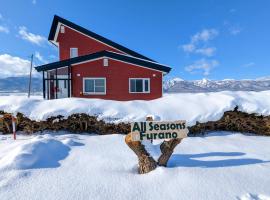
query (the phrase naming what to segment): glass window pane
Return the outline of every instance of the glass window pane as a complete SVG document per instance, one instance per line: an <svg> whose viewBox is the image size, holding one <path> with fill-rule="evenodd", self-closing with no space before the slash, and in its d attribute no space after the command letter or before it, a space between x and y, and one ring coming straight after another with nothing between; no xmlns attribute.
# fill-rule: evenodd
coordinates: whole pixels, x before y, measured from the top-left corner
<svg viewBox="0 0 270 200"><path fill-rule="evenodd" d="M105 91L105 87L95 87L95 92L100 92L104 93Z"/></svg>
<svg viewBox="0 0 270 200"><path fill-rule="evenodd" d="M136 92L143 92L143 80L139 79L137 79L136 82Z"/></svg>
<svg viewBox="0 0 270 200"><path fill-rule="evenodd" d="M105 80L103 79L95 79L95 86L103 86L103 88L105 84Z"/></svg>
<svg viewBox="0 0 270 200"><path fill-rule="evenodd" d="M94 92L94 80L85 80L85 92Z"/></svg>
<svg viewBox="0 0 270 200"><path fill-rule="evenodd" d="M131 92L136 92L136 80L132 79L130 81L130 88Z"/></svg>
<svg viewBox="0 0 270 200"><path fill-rule="evenodd" d="M145 79L147 80L143 80L145 81L145 89L144 87L145 92L148 92L149 90L149 80Z"/></svg>
<svg viewBox="0 0 270 200"><path fill-rule="evenodd" d="M73 58L78 56L78 49L76 48L70 48L70 58Z"/></svg>

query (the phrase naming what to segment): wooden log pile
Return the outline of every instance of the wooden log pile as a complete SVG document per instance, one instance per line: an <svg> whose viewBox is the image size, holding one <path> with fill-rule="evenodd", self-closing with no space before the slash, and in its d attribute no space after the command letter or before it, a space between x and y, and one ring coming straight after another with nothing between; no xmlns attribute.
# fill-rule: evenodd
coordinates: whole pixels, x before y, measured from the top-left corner
<svg viewBox="0 0 270 200"><path fill-rule="evenodd" d="M96 116L90 116L86 114L76 114L70 115L67 119L62 116L56 116L48 118L46 121L37 121L31 120L19 112L17 115L17 131L23 131L27 133L32 133L47 130L51 130L56 131L61 130L65 130L77 133L86 132L91 133L102 134L113 134L117 133L122 134L128 134L130 131L130 123L118 123L120 124L107 123L102 120L98 120ZM249 114L244 112L238 111L237 106L233 111L229 111L225 112L222 118L216 121L210 121L205 123L201 123L197 122L196 125L189 127L189 135L193 136L213 131L227 131L247 133L253 133L259 135L270 135L270 116L265 116L253 114ZM11 133L11 119L7 113L0 111L0 115L4 115L3 126L4 130L0 130L5 133Z"/></svg>
<svg viewBox="0 0 270 200"><path fill-rule="evenodd" d="M116 124L110 123L106 123L102 120L98 120L96 116L90 116L86 114L76 114L70 115L67 119L60 115L48 118L46 121L39 121L31 120L19 112L16 117L17 117L17 131L22 131L29 134L42 131L49 130L55 131L64 130L76 133L81 133L83 132L101 134L117 134L115 133L126 134L129 130L131 125L123 123ZM3 133L11 133L10 129L5 128ZM7 122L9 128L11 125L11 120L6 120L6 124Z"/></svg>
<svg viewBox="0 0 270 200"><path fill-rule="evenodd" d="M244 112L238 111L238 107L236 107L233 111L229 111L225 112L221 119L217 121L210 121L205 123L201 123L197 122L196 125L189 127L189 135L206 134L207 132L218 131L229 131L233 132L250 133L258 135L261 135L270 136L270 116L265 116L253 114L249 114Z"/></svg>

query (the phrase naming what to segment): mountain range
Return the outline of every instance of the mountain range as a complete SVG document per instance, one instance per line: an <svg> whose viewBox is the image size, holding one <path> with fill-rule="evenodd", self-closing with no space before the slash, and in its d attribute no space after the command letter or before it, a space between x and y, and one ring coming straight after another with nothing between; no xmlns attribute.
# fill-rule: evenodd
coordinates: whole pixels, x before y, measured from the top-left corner
<svg viewBox="0 0 270 200"><path fill-rule="evenodd" d="M187 92L207 92L228 91L259 91L270 90L270 78L266 77L267 78L263 78L252 80L235 80L231 79L219 80L210 80L206 79L190 81L184 80L180 78L176 78L169 80L165 81L163 85L164 89L164 92L172 93Z"/></svg>
<svg viewBox="0 0 270 200"><path fill-rule="evenodd" d="M23 77L12 77L4 78L0 79L0 93L12 93L16 92L23 93L28 92L29 82L29 77L21 76ZM42 90L42 80L43 79L34 77L32 78L31 91L34 92L41 92Z"/></svg>

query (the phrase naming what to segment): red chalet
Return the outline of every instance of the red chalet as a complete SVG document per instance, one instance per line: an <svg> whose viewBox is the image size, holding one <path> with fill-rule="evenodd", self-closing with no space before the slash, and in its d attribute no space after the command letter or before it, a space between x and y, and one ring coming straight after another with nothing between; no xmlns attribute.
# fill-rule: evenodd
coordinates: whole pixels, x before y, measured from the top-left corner
<svg viewBox="0 0 270 200"><path fill-rule="evenodd" d="M149 100L158 98L162 96L162 88L163 76L172 69L155 61L114 42L84 28L58 16L54 16L48 40L59 48L59 61L36 67L36 71L43 72L43 97L49 99L53 99L71 97L94 98L98 98L116 100Z"/></svg>

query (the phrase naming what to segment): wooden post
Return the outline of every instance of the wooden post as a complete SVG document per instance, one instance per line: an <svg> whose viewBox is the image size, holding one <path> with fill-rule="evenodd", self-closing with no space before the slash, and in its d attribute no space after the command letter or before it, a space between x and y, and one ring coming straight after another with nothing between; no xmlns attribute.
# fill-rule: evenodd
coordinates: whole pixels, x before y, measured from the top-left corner
<svg viewBox="0 0 270 200"><path fill-rule="evenodd" d="M147 173L157 168L157 163L152 156L148 153L143 144L139 141L132 141L131 132L125 137L125 140L126 144L130 147L137 156L138 158L138 170L139 174L142 174ZM153 118L152 120L148 118L145 120L149 120L153 121Z"/></svg>
<svg viewBox="0 0 270 200"><path fill-rule="evenodd" d="M30 72L29 77L29 81L28 94L28 98L30 98L31 93L31 89L32 75L33 61L33 53L31 56Z"/></svg>
<svg viewBox="0 0 270 200"><path fill-rule="evenodd" d="M56 84L55 95L55 99L58 99L58 71L56 67L55 71L56 70L55 74L56 72Z"/></svg>
<svg viewBox="0 0 270 200"><path fill-rule="evenodd" d="M158 164L159 166L163 166L166 167L167 165L167 163L173 152L175 147L183 140L181 139L172 139L168 141L164 141L160 146L160 149L162 154L160 156L158 160Z"/></svg>
<svg viewBox="0 0 270 200"><path fill-rule="evenodd" d="M13 137L15 141L16 139L16 119L12 114L12 125Z"/></svg>
<svg viewBox="0 0 270 200"><path fill-rule="evenodd" d="M71 81L70 74L71 73L70 69L71 71L70 66L68 66L68 97L71 97L70 87Z"/></svg>
<svg viewBox="0 0 270 200"><path fill-rule="evenodd" d="M46 98L45 93L45 72L43 70L43 99L45 99Z"/></svg>

